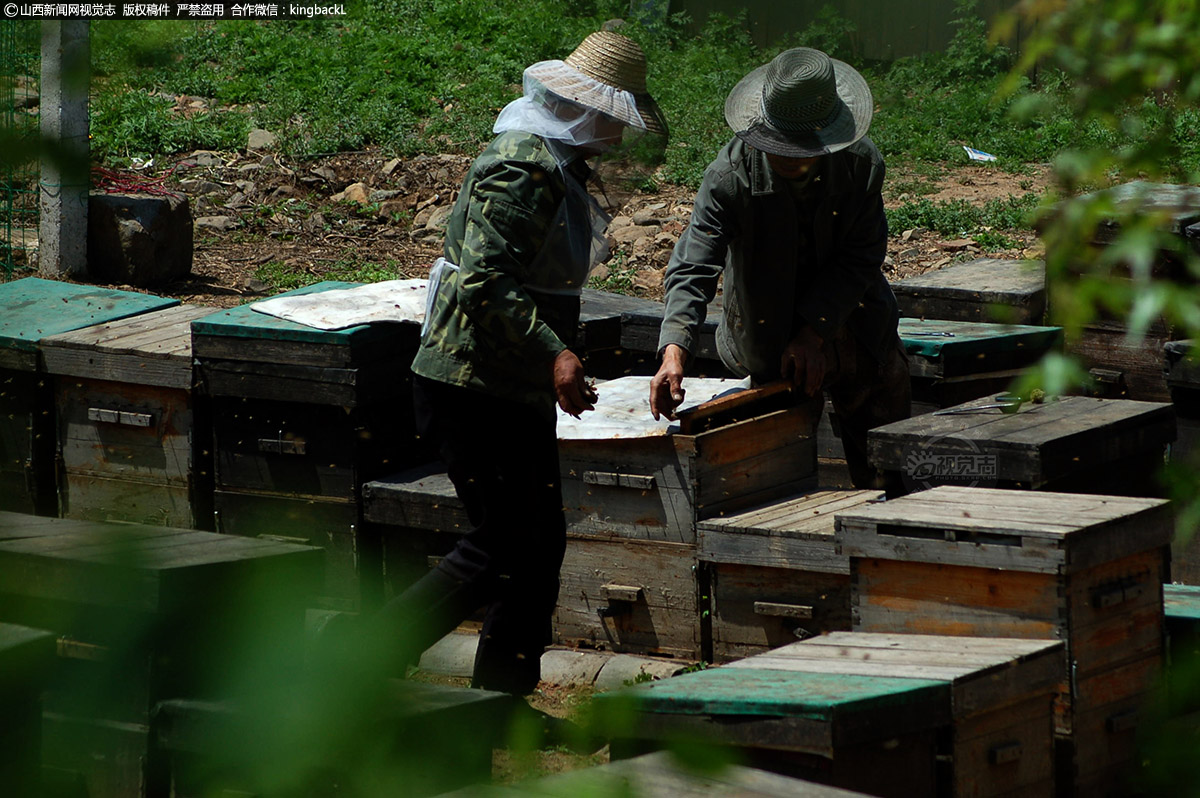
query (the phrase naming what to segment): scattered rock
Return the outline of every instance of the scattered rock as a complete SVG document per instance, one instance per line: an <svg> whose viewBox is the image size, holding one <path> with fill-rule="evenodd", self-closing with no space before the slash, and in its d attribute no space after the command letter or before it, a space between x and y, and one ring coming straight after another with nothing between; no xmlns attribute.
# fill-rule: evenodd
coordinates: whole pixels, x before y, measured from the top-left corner
<svg viewBox="0 0 1200 798"><path fill-rule="evenodd" d="M332 183L336 182L337 178L336 172L327 166L319 166L310 170L311 173L321 179L327 182Z"/></svg>
<svg viewBox="0 0 1200 798"><path fill-rule="evenodd" d="M912 228L904 231L901 236L901 240L904 242L908 242L920 238L922 231L918 228Z"/></svg>
<svg viewBox="0 0 1200 798"><path fill-rule="evenodd" d="M633 283L635 287L648 291L657 291L662 289L664 270L654 269L644 269L636 272L633 278Z"/></svg>
<svg viewBox="0 0 1200 798"><path fill-rule="evenodd" d="M632 217L632 223L639 226L660 225L664 220L654 209L647 208L635 212Z"/></svg>
<svg viewBox="0 0 1200 798"><path fill-rule="evenodd" d="M356 203L361 205L365 205L369 203L369 190L365 183L358 182L350 185L344 190L330 198L334 201L347 201Z"/></svg>
<svg viewBox="0 0 1200 798"><path fill-rule="evenodd" d="M180 181L180 186L191 194L201 195L217 193L222 191L226 188L218 183L211 181L199 179L185 179Z"/></svg>
<svg viewBox="0 0 1200 798"><path fill-rule="evenodd" d="M390 177L401 164L401 160L398 158L393 158L384 164L381 169L381 174L385 177Z"/></svg>
<svg viewBox="0 0 1200 798"><path fill-rule="evenodd" d="M252 173L266 168L261 164L256 164L252 163L239 166L237 171L240 173Z"/></svg>
<svg viewBox="0 0 1200 798"><path fill-rule="evenodd" d="M247 150L263 150L273 148L277 143L277 137L269 131L262 129L252 129L249 133L247 139Z"/></svg>
<svg viewBox="0 0 1200 798"><path fill-rule="evenodd" d="M302 228L307 232L312 233L316 233L323 232L327 224L327 220L321 212L315 212L303 220L301 224Z"/></svg>
<svg viewBox="0 0 1200 798"><path fill-rule="evenodd" d="M402 192L395 190L390 190L379 189L371 191L369 197L370 203L380 203L391 200L401 195Z"/></svg>
<svg viewBox="0 0 1200 798"><path fill-rule="evenodd" d="M200 230L220 232L225 232L236 229L241 226L239 221L236 218L228 216L206 216L195 220L194 227Z"/></svg>
<svg viewBox="0 0 1200 798"><path fill-rule="evenodd" d="M904 261L913 259L921 255L921 251L919 248L914 247L901 251L898 255L898 260Z"/></svg>
<svg viewBox="0 0 1200 798"><path fill-rule="evenodd" d="M205 150L197 150L190 154L185 160L186 163L196 166L205 167L223 166L225 162L223 158L216 152Z"/></svg>
<svg viewBox="0 0 1200 798"><path fill-rule="evenodd" d="M450 205L436 207L433 212L426 221L425 226L430 229L434 229L443 232L447 222L452 213L453 209Z"/></svg>
<svg viewBox="0 0 1200 798"><path fill-rule="evenodd" d="M975 242L970 239L958 239L950 241L940 242L937 245L939 249L948 252L957 252L965 250L972 246Z"/></svg>
<svg viewBox="0 0 1200 798"><path fill-rule="evenodd" d="M397 217L402 218L411 211L411 204L406 200L388 200L381 203L377 216L380 218L390 220Z"/></svg>

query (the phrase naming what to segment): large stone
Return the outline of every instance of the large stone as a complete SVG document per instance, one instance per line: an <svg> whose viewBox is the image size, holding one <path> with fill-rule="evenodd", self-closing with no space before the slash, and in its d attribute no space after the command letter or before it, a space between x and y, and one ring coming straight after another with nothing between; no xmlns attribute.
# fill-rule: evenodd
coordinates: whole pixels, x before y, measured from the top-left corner
<svg viewBox="0 0 1200 798"><path fill-rule="evenodd" d="M93 193L89 197L88 220L88 273L98 281L144 287L164 285L190 274L193 260L193 238L192 217L187 197L174 195L110 194Z"/></svg>

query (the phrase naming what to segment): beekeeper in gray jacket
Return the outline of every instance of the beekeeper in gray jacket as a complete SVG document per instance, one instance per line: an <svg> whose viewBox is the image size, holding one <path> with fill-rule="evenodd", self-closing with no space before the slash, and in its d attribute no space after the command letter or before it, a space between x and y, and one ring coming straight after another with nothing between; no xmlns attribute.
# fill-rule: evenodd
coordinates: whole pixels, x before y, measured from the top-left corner
<svg viewBox="0 0 1200 798"><path fill-rule="evenodd" d="M722 272L724 311L716 334L717 349L726 368L759 384L785 378L812 401L817 419L823 391L828 391L837 416L851 476L856 487L881 487L880 477L866 460L867 430L909 416L911 395L907 359L897 333L898 306L881 269L886 252L887 227L881 192L885 163L866 133L874 110L870 90L861 75L848 65L812 48L793 48L747 75L726 98L725 118L736 134L707 168L688 228L677 243L665 275L666 307L659 340L661 366L650 384L651 413L670 417L683 399L682 378Z"/></svg>

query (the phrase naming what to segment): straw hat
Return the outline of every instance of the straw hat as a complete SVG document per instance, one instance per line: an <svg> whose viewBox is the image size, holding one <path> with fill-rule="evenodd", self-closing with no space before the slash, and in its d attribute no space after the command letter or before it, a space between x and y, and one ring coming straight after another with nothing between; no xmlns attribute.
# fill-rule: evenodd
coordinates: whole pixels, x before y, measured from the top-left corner
<svg viewBox="0 0 1200 798"><path fill-rule="evenodd" d="M646 127L650 132L667 135L666 122L656 102L647 91L646 82L647 63L644 52L635 41L619 33L602 30L591 34L563 61L546 61L531 66L526 74L542 83L546 89L563 98L610 115L634 127ZM641 120L634 117L627 108L613 100L612 87L633 94Z"/></svg>
<svg viewBox="0 0 1200 798"><path fill-rule="evenodd" d="M803 158L829 154L848 147L867 133L873 112L873 99L865 80L854 68L815 49L801 47L782 52L770 62L747 75L730 93L725 103L725 119L737 136L755 148L773 155Z"/></svg>

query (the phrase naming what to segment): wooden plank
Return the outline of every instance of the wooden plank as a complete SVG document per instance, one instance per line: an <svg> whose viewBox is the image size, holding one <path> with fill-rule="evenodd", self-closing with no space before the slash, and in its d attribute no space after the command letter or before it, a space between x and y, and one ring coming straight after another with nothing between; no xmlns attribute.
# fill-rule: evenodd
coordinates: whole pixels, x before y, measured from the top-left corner
<svg viewBox="0 0 1200 798"><path fill-rule="evenodd" d="M725 426L733 421L764 415L768 406L771 411L792 402L793 386L790 382L781 380L758 387L752 387L747 390L709 400L680 411L677 415L679 434L693 435L717 426Z"/></svg>
<svg viewBox="0 0 1200 798"><path fill-rule="evenodd" d="M852 523L864 528L888 524L893 525L969 531L1011 533L1026 539L1062 540L1086 529L1103 526L1135 529L1142 520L1155 517L1170 505L1165 500L1131 497L1119 497L941 486L881 503L866 504L837 516L839 526Z"/></svg>
<svg viewBox="0 0 1200 798"><path fill-rule="evenodd" d="M117 521L177 527L195 527L208 520L197 515L198 509L193 505L191 488L187 483L145 482L126 477L114 478L82 473L66 473L63 484L62 511L64 517L95 521Z"/></svg>
<svg viewBox="0 0 1200 798"><path fill-rule="evenodd" d="M362 488L362 505L364 521L386 527L415 530L442 530L463 533L471 527L466 511L441 463L435 462L365 483Z"/></svg>
<svg viewBox="0 0 1200 798"><path fill-rule="evenodd" d="M723 662L758 653L808 637L850 628L850 583L848 574L812 572L773 567L721 564L707 564L709 579L708 590L711 597L711 631L714 662ZM763 603L778 605L774 609L764 608Z"/></svg>
<svg viewBox="0 0 1200 798"><path fill-rule="evenodd" d="M1018 637L1034 639L1060 639L1066 636L1067 611L1066 598L1060 595L1059 580L1054 574L1048 574L874 559L851 559L853 627L854 631L929 634L978 637Z"/></svg>
<svg viewBox="0 0 1200 798"><path fill-rule="evenodd" d="M617 652L668 656L694 660L700 655L699 619L696 578L693 572L694 548L689 545L625 540L607 541L569 534L565 558L560 574L561 587L553 621L555 641L564 645L606 648ZM640 598L635 602L614 601L604 595L603 587L609 583L641 588Z"/></svg>
<svg viewBox="0 0 1200 798"><path fill-rule="evenodd" d="M1055 795L1054 746L1052 716L1049 710L1049 696L1042 695L973 719L955 722L953 745L954 795L1003 796L1041 796L1048 798Z"/></svg>

